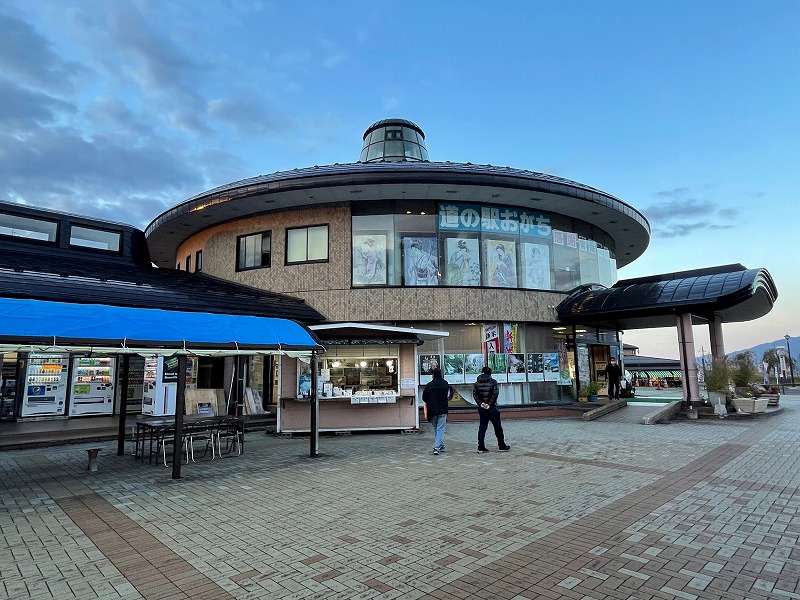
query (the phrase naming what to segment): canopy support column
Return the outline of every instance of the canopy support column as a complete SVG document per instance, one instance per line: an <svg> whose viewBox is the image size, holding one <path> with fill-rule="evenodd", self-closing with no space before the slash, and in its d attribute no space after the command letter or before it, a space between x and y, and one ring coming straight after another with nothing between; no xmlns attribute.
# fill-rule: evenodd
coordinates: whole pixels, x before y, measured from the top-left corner
<svg viewBox="0 0 800 600"><path fill-rule="evenodd" d="M119 420L118 434L117 455L120 456L124 455L125 434L127 413L127 396L129 372L129 354L123 354L120 368L121 370L121 376L118 394L120 399Z"/></svg>
<svg viewBox="0 0 800 600"><path fill-rule="evenodd" d="M175 418L175 428L173 450L172 479L181 479L181 473L183 429L185 406L186 372L187 356L182 353L178 355L178 371L176 397Z"/></svg>
<svg viewBox="0 0 800 600"><path fill-rule="evenodd" d="M709 322L709 334L710 338L712 361L724 360L726 356L724 346L722 327L722 319L716 314Z"/></svg>
<svg viewBox="0 0 800 600"><path fill-rule="evenodd" d="M311 351L311 390L310 407L311 411L310 420L310 457L315 457L319 456L319 406L317 384L318 375L317 370L317 355L316 351Z"/></svg>
<svg viewBox="0 0 800 600"><path fill-rule="evenodd" d="M699 401L699 397L698 371L695 359L695 351L692 326L692 315L687 313L678 315L676 320L677 326L679 349L679 353L682 376L683 398L685 402Z"/></svg>

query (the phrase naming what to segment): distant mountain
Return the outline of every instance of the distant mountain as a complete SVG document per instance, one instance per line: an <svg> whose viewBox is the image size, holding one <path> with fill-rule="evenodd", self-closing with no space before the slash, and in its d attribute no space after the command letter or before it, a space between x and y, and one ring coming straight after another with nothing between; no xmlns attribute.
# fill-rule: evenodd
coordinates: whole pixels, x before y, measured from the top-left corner
<svg viewBox="0 0 800 600"><path fill-rule="evenodd" d="M772 342L764 343L753 347L726 353L729 359L743 352L749 352L753 353L755 365L760 366L762 357L765 351L776 347L786 348L787 342L785 338L781 338ZM792 358L796 363L800 361L800 337L790 337L789 342L789 352ZM696 359L697 365L701 365L704 359L710 365L711 357L710 353Z"/></svg>

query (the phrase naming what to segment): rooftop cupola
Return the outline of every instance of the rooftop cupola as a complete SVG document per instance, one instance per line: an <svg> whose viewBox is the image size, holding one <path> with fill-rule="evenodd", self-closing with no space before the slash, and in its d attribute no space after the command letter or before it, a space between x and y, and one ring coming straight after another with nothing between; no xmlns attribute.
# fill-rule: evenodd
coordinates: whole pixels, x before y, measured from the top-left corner
<svg viewBox="0 0 800 600"><path fill-rule="evenodd" d="M363 136L363 146L359 161L363 163L409 161L429 161L425 140L425 136L421 128L414 123L403 119L385 119L372 124L365 132Z"/></svg>

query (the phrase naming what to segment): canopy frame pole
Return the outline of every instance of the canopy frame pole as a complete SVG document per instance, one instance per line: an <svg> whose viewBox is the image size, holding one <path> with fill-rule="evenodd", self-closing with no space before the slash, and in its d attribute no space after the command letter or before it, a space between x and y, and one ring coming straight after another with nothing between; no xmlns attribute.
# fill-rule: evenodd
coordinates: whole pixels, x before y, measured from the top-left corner
<svg viewBox="0 0 800 600"><path fill-rule="evenodd" d="M118 394L120 399L119 418L117 453L118 457L124 455L125 435L127 412L127 395L129 376L129 354L123 354L120 369L122 369Z"/></svg>
<svg viewBox="0 0 800 600"><path fill-rule="evenodd" d="M185 352L178 354L178 370L175 413L175 429L173 447L172 479L181 479L181 463L183 432L185 404L186 370L187 358Z"/></svg>
<svg viewBox="0 0 800 600"><path fill-rule="evenodd" d="M316 351L311 351L311 390L310 407L311 411L310 420L310 452L309 456L313 458L319 456L319 406L317 384L317 355Z"/></svg>

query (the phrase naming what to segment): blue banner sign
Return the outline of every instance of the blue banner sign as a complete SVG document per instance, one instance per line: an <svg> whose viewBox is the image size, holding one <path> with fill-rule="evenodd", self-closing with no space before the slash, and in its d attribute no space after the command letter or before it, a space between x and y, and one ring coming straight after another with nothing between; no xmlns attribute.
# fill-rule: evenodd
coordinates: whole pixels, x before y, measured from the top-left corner
<svg viewBox="0 0 800 600"><path fill-rule="evenodd" d="M438 206L439 230L516 234L540 238L551 238L552 232L551 216L547 214L534 212L515 207L492 206L452 203L440 203Z"/></svg>

